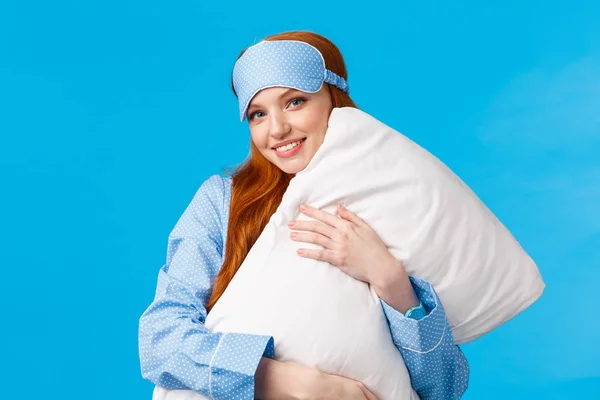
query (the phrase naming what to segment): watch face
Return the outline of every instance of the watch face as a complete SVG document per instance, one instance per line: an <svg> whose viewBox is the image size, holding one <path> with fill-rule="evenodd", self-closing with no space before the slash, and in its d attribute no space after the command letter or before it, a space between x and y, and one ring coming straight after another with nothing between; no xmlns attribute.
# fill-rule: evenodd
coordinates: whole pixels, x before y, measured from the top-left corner
<svg viewBox="0 0 600 400"><path fill-rule="evenodd" d="M415 314L416 314L415 318L417 319L421 319L422 318L426 315L424 310L422 307L417 310L415 310Z"/></svg>
<svg viewBox="0 0 600 400"><path fill-rule="evenodd" d="M422 304L420 304L420 305L409 310L405 315L406 317L418 320L422 318L427 315L426 314L425 310Z"/></svg>

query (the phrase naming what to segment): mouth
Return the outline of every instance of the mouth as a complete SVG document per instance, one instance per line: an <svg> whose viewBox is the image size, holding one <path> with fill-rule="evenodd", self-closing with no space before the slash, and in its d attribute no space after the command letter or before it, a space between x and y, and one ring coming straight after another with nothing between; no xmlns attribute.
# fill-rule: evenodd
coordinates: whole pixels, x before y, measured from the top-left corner
<svg viewBox="0 0 600 400"><path fill-rule="evenodd" d="M307 138L303 138L295 142L287 144L283 146L280 146L276 148L273 148L273 150L278 157L282 158L286 158L291 157L297 154L301 149L303 145Z"/></svg>
<svg viewBox="0 0 600 400"><path fill-rule="evenodd" d="M288 151L291 149L304 142L307 138L306 137L291 143L289 143L285 145L277 147L273 147L272 149L279 152L283 152Z"/></svg>

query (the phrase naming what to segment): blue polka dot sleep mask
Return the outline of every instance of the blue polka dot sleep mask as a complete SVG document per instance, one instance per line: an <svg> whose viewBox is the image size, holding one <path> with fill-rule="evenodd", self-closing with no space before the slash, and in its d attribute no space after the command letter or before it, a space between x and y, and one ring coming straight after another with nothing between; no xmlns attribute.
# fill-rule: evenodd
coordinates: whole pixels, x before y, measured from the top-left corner
<svg viewBox="0 0 600 400"><path fill-rule="evenodd" d="M277 40L275 41L262 41L248 48L235 64L233 72L233 83L239 102L240 121L244 121L250 101L260 90L272 87L286 87L309 93L314 93L320 90L324 82L334 85L345 93L350 92L346 80L326 68L322 54L313 46L305 42L292 40Z"/></svg>

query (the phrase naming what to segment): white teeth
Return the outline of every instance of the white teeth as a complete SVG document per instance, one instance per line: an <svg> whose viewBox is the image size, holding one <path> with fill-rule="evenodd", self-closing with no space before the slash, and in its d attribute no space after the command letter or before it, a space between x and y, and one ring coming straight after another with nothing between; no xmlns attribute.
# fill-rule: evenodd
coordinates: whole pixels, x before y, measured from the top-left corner
<svg viewBox="0 0 600 400"><path fill-rule="evenodd" d="M300 141L294 142L287 145L276 148L276 151L281 152L287 151L295 147L303 141L301 139Z"/></svg>

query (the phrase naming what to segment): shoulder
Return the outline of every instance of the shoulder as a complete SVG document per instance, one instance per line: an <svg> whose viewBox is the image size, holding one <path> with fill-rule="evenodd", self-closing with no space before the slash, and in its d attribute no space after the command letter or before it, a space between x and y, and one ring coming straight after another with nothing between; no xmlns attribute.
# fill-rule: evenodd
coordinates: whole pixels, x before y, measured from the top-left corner
<svg viewBox="0 0 600 400"><path fill-rule="evenodd" d="M219 174L215 174L210 176L205 180L197 191L195 197L199 200L213 200L223 199L226 192L231 188L231 184L232 180L231 177L220 176Z"/></svg>
<svg viewBox="0 0 600 400"><path fill-rule="evenodd" d="M170 239L186 237L195 238L198 240L205 240L207 236L217 244L222 243L224 229L228 216L228 208L231 179L215 174L205 179L195 193L192 199L178 220L170 234Z"/></svg>
<svg viewBox="0 0 600 400"><path fill-rule="evenodd" d="M228 217L228 210L231 191L232 178L228 176L222 176L218 174L214 174L205 179L195 194L191 204L192 209L196 219L201 220L211 219L217 221L221 229L224 225L222 221Z"/></svg>

